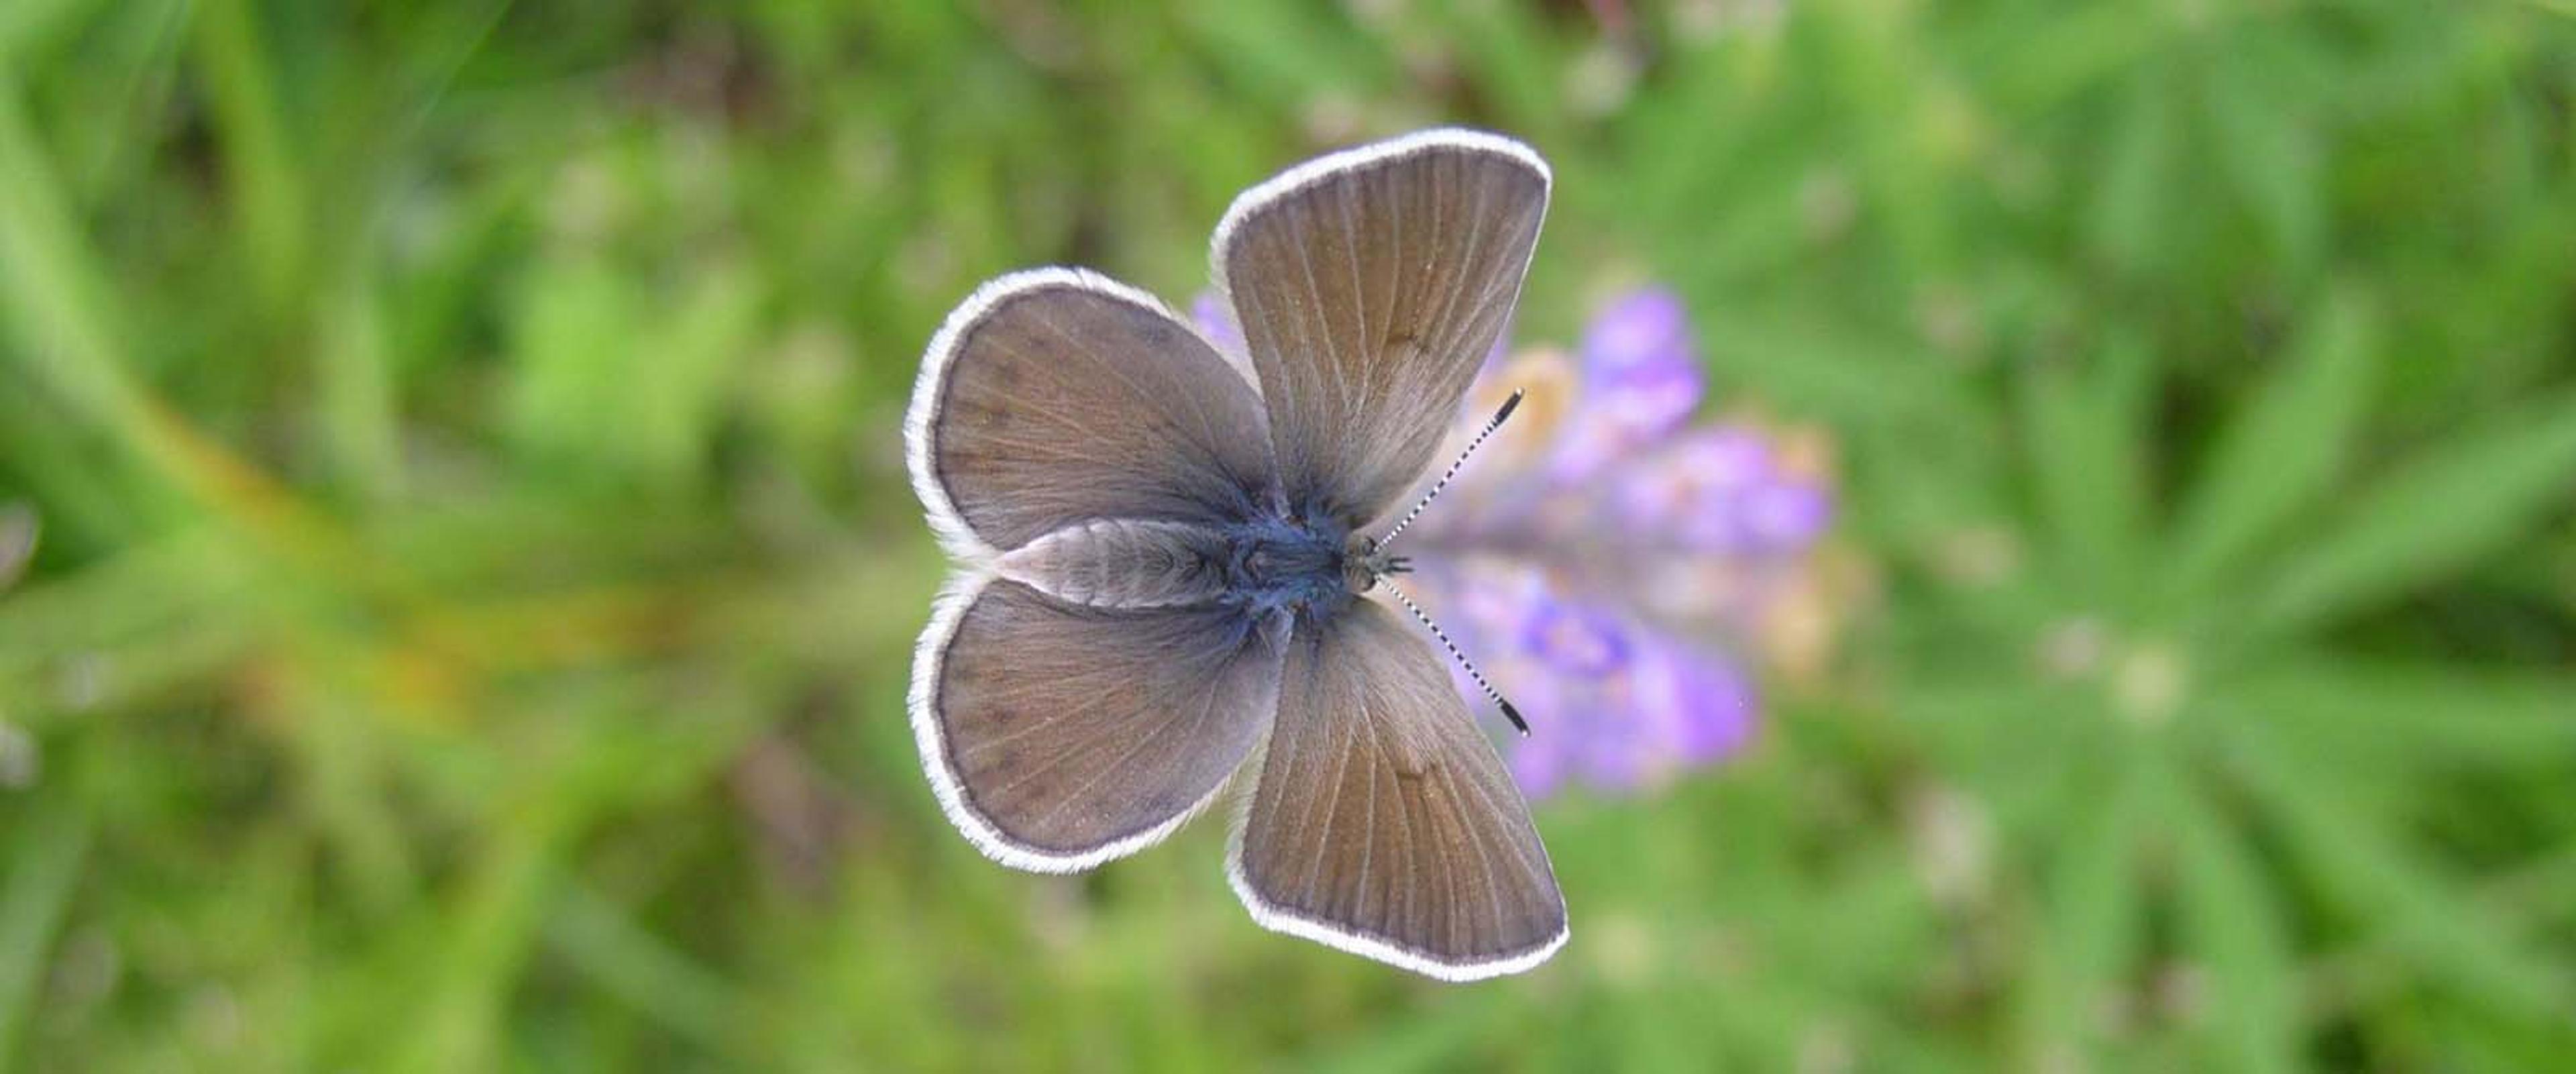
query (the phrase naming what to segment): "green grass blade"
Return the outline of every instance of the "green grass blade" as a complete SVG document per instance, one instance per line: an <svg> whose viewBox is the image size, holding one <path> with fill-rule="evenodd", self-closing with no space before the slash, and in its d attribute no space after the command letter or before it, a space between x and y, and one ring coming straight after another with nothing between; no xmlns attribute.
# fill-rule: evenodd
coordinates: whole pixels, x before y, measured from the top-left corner
<svg viewBox="0 0 2576 1074"><path fill-rule="evenodd" d="M140 402L121 368L123 345L111 325L117 323L103 273L91 258L77 220L58 183L52 163L30 124L15 88L0 75L0 309L6 309L11 350L45 386L60 394L78 412L111 428L140 426Z"/></svg>
<svg viewBox="0 0 2576 1074"><path fill-rule="evenodd" d="M545 913L564 880L563 849L571 823L566 802L558 797L513 810L489 838L448 908L429 926L437 932L427 965L419 967L411 982L417 998L404 1005L408 1014L389 1069L424 1072L493 1069L506 1048L508 999L540 935Z"/></svg>
<svg viewBox="0 0 2576 1074"><path fill-rule="evenodd" d="M129 313L114 297L107 272L83 234L83 225L58 183L52 160L33 129L15 88L0 71L0 314L0 358L22 362L35 382L55 395L68 416L101 430L173 490L202 503L214 503L245 512L267 510L272 504L238 502L265 489L253 489L250 473L176 419L149 394L130 368ZM142 508L128 508L131 516L146 516Z"/></svg>
<svg viewBox="0 0 2576 1074"><path fill-rule="evenodd" d="M295 124L282 108L277 68L269 58L261 24L249 0L202 0L197 18L199 52L221 140L228 195L261 297L271 303L291 302L303 281L311 253L309 202L300 154L294 147Z"/></svg>
<svg viewBox="0 0 2576 1074"><path fill-rule="evenodd" d="M2160 73L2150 68L2139 73L2123 91L2119 109L2104 137L2106 145L2089 210L2088 231L2091 245L2113 265L2129 273L2146 273L2158 267L2172 241L2164 222L2173 214L2168 211L2179 194L2173 179L2180 155L2172 95Z"/></svg>
<svg viewBox="0 0 2576 1074"><path fill-rule="evenodd" d="M53 941L65 917L89 847L91 825L83 806L66 800L40 806L8 848L6 886L0 886L0 1068L13 1067L19 1036L35 1014ZM49 793L62 794L67 788L55 787Z"/></svg>
<svg viewBox="0 0 2576 1074"><path fill-rule="evenodd" d="M0 67L22 64L27 56L66 32L97 6L99 0L14 0L0 7Z"/></svg>
<svg viewBox="0 0 2576 1074"><path fill-rule="evenodd" d="M1549 128L1565 113L1559 102L1566 91L1563 65L1537 9L1524 5L1461 4L1444 2L1435 4L1440 36L1457 41L1460 61L1496 98L1501 123L1522 137L1545 143L1556 133Z"/></svg>
<svg viewBox="0 0 2576 1074"><path fill-rule="evenodd" d="M1285 107L1305 104L1318 92L1365 93L1394 76L1393 63L1376 42L1363 44L1337 32L1343 9L1281 0L1244 0L1240 2L1191 4L1177 17L1195 49L1211 57L1221 57L1223 74L1238 95Z"/></svg>
<svg viewBox="0 0 2576 1074"><path fill-rule="evenodd" d="M545 931L550 946L608 991L652 1017L656 1022L716 1054L748 1063L750 1057L736 1054L752 1013L740 1006L731 986L700 967L631 920L623 909L581 883L568 883L560 891Z"/></svg>
<svg viewBox="0 0 2576 1074"><path fill-rule="evenodd" d="M398 406L393 380L391 342L372 283L364 272L355 272L324 313L316 360L318 433L336 481L370 502L394 497L401 487L402 467Z"/></svg>

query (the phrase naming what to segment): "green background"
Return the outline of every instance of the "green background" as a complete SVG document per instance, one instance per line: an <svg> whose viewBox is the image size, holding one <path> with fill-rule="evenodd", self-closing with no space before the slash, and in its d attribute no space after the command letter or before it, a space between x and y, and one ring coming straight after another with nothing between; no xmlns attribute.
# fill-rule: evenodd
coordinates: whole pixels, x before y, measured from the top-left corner
<svg viewBox="0 0 2576 1074"><path fill-rule="evenodd" d="M38 1070L1144 1069L2487 1070L2562 1062L2576 1046L2576 19L2566 2L1696 0L1674 6L1461 0L708 4L265 0L0 1L0 495L41 519L41 546L0 610L0 1061ZM1551 799L1539 815L1576 914L1572 945L1526 977L1447 987L1254 928L1220 879L1221 823L1085 878L1037 878L989 865L938 816L903 720L907 654L943 567L901 476L898 418L927 334L978 280L1029 263L1083 262L1180 300L1204 285L1204 235L1235 191L1316 150L1439 121L1513 131L1555 162L1558 196L1520 323L1524 339L1569 340L1605 292L1658 279L1689 300L1719 398L1829 430L1845 482L1838 545L1871 566L1829 676L1778 694L1752 753L1647 797Z"/></svg>

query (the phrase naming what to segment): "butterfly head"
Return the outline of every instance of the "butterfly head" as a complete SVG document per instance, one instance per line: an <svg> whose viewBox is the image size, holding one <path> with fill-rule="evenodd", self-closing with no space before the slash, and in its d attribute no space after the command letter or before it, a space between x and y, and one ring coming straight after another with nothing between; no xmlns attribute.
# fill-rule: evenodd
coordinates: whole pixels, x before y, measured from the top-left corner
<svg viewBox="0 0 2576 1074"><path fill-rule="evenodd" d="M1346 549L1343 560L1345 579L1352 593L1363 593L1375 588L1383 578L1412 572L1411 557L1390 555L1384 551L1379 540L1371 537L1354 538Z"/></svg>

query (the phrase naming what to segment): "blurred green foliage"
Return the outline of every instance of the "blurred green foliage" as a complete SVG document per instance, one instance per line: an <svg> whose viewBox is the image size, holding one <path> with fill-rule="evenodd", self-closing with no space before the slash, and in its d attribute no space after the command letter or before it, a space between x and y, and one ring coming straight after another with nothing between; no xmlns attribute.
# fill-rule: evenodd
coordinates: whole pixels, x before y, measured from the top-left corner
<svg viewBox="0 0 2576 1074"><path fill-rule="evenodd" d="M0 4L0 497L41 524L34 558L0 615L0 1061L38 1069L2039 1069L2540 1069L2576 1050L2576 9L2522 2L1687 0L1668 6L1454 0L1114 2L337 5L314 0L11 0ZM937 815L902 718L908 649L942 569L899 473L898 416L927 333L978 279L1035 262L1084 262L1178 298L1202 286L1205 232L1235 190L1319 148L1434 122L1473 122L1526 136L1557 163L1559 193L1522 326L1561 339L1602 289L1654 277L1688 295L1725 395L1834 432L1847 482L1846 545L1878 567L1825 682L1781 693L1758 751L1653 798L1550 801L1540 815L1577 916L1573 945L1526 978L1447 988L1254 928L1221 883L1219 823L1087 878L1035 878L989 866Z"/></svg>

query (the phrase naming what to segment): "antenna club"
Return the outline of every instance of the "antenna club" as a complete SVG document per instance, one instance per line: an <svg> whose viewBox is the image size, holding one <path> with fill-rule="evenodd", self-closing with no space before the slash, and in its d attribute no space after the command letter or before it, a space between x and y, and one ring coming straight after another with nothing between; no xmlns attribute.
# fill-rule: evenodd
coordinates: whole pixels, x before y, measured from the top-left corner
<svg viewBox="0 0 2576 1074"><path fill-rule="evenodd" d="M1531 734L1529 726L1516 707L1509 703L1498 699L1497 703L1501 711L1514 727L1520 736L1526 738Z"/></svg>
<svg viewBox="0 0 2576 1074"><path fill-rule="evenodd" d="M1501 405L1489 424L1499 426L1508 419L1524 398L1525 391L1521 389L1515 389Z"/></svg>

